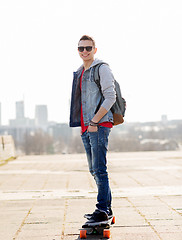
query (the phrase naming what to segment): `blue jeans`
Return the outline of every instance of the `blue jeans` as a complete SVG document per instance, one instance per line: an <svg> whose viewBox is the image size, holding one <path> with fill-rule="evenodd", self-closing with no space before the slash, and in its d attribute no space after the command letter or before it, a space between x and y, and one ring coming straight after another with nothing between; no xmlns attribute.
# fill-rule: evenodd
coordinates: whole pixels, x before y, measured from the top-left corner
<svg viewBox="0 0 182 240"><path fill-rule="evenodd" d="M96 207L101 210L108 212L108 210L111 206L111 199L112 201L111 191L109 186L109 182L107 168L107 161L106 156L108 145L108 139L110 131L110 128L99 126L98 127L98 131L96 132L84 132L81 137L85 148L88 162L89 170L96 182L98 190L97 201Z"/></svg>

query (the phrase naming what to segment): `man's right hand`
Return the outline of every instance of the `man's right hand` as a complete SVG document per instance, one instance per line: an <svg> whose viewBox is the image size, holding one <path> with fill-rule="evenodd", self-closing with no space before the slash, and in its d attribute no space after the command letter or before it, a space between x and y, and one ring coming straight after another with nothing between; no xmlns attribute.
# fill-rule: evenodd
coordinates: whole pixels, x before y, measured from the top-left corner
<svg viewBox="0 0 182 240"><path fill-rule="evenodd" d="M90 126L89 124L87 131L88 132L97 132L98 131L98 127L96 126Z"/></svg>

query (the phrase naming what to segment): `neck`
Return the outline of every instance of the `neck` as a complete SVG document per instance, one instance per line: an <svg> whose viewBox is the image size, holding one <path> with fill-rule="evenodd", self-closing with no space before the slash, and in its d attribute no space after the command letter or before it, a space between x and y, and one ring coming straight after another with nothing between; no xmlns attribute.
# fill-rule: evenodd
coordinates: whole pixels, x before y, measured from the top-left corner
<svg viewBox="0 0 182 240"><path fill-rule="evenodd" d="M94 60L95 59L90 59L92 60L84 61L83 63L85 70L89 69L89 68L93 62Z"/></svg>

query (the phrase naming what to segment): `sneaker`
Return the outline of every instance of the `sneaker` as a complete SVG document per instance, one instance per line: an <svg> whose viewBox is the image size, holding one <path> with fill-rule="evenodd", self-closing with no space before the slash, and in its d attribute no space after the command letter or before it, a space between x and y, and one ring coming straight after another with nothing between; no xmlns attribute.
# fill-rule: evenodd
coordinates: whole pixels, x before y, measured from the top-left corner
<svg viewBox="0 0 182 240"><path fill-rule="evenodd" d="M111 219L113 217L113 213L111 208L109 208L108 219ZM89 219L88 220L92 217L93 213L91 214L85 214L84 217L85 218Z"/></svg>
<svg viewBox="0 0 182 240"><path fill-rule="evenodd" d="M111 208L109 208L108 218L110 219L113 218L113 212Z"/></svg>
<svg viewBox="0 0 182 240"><path fill-rule="evenodd" d="M88 220L92 217L93 213L91 214L86 214L85 213L84 218L88 219Z"/></svg>
<svg viewBox="0 0 182 240"><path fill-rule="evenodd" d="M94 226L100 224L107 224L109 219L108 220L108 216L106 212L105 211L99 210L98 209L96 210L95 211L90 218L85 224L85 225Z"/></svg>

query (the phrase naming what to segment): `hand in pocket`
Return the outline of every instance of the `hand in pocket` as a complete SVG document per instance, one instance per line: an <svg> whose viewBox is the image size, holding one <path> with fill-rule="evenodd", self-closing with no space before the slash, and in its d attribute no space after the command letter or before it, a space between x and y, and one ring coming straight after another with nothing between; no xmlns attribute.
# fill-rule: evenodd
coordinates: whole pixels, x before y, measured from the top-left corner
<svg viewBox="0 0 182 240"><path fill-rule="evenodd" d="M96 126L89 126L87 130L87 132L97 132L98 131L98 127Z"/></svg>

